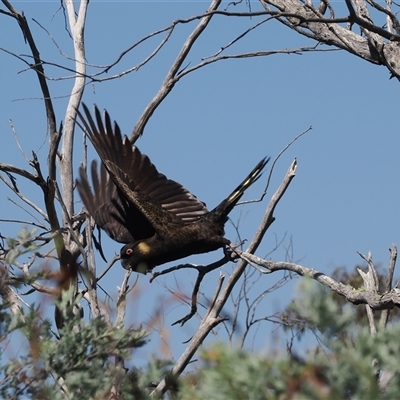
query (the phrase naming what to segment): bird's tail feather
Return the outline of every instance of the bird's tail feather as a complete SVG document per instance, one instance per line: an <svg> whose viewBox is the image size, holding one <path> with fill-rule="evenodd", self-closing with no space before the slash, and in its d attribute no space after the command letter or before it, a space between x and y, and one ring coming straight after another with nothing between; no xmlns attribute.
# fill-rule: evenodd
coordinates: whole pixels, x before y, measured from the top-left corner
<svg viewBox="0 0 400 400"><path fill-rule="evenodd" d="M265 156L256 166L244 180L231 194L216 207L212 212L219 220L224 223L226 220L228 215L240 199L245 191L256 181L260 178L263 170L270 158Z"/></svg>

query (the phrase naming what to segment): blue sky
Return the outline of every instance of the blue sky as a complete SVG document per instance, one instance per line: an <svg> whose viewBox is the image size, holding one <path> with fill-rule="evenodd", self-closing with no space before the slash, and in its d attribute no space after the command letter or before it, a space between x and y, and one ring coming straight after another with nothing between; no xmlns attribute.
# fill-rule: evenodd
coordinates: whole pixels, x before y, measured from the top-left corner
<svg viewBox="0 0 400 400"><path fill-rule="evenodd" d="M256 253L262 257L269 253L277 240L284 243L270 256L277 261L285 260L287 247L292 243L294 261L329 274L338 266L352 267L362 262L356 252L366 253L371 251L375 261L387 265L391 243L400 244L398 205L400 201L398 152L400 147L398 102L398 81L389 79L388 71L343 52L325 52L300 55L277 55L261 58L221 61L190 74L177 83L172 93L155 112L137 145L165 175L181 183L212 208L228 195L262 157L269 154L273 159L292 138L312 125L312 131L295 143L277 163L269 191L263 203L237 208L230 216L235 223L240 218L240 237L250 239L262 216L268 200L278 186L295 156L298 160L297 175L275 211L276 220ZM90 64L106 64L112 61L127 47L145 35L168 25L177 18L185 18L206 10L208 2L109 2L91 1L89 8L85 38L87 59ZM0 127L3 145L0 150L0 161L26 166L13 139L7 119L12 119L25 153L36 150L45 168L48 140L44 110L36 78L32 71L18 72L26 68L20 61L1 51ZM182 44L196 24L178 26L161 53L140 70L119 79L87 86L83 101L107 109L125 133L129 134L147 103L155 94ZM182 348L180 342L190 337L197 325L196 319L183 328L169 327L172 322L186 313L188 309L178 305L162 285L178 285L189 294L196 278L186 270L149 285L147 276L140 276L137 287L140 295L135 297L128 311L134 323L147 320L157 307L161 307L165 338L174 337L172 354L176 357ZM14 6L24 11L36 38L43 59L72 67L72 63L63 58L45 32L33 22L33 17L46 28L68 56L73 57L72 48L57 1L43 2L15 2ZM188 57L191 66L217 51L259 20L216 17ZM275 22L269 22L250 34L226 53L311 46L315 44ZM0 47L21 54L30 53L14 20L1 16L2 36ZM62 120L73 80L50 82L58 123ZM126 56L108 75L122 71L143 59L161 39L156 37ZM278 310L292 297L294 285L290 284L269 296L260 312L266 315ZM29 218L6 199L13 194L2 186L0 218ZM120 265L115 265L102 285L114 295L124 273ZM42 197L39 191L18 179L24 192L41 205ZM263 189L266 175L246 193L246 200L258 197ZM218 270L205 279L203 290L210 297L218 277ZM258 290L271 286L282 274L260 277ZM266 345L274 326L265 324L258 338L260 345ZM20 228L0 221L0 233L11 237ZM200 264L216 260L221 253L192 257L190 261ZM76 172L81 159L81 133L77 131L75 153ZM105 251L109 259L121 246L105 239ZM68 73L46 66L49 75L56 78ZM228 223L226 236L236 242L236 234ZM154 334L152 343L163 343ZM222 270L229 273L233 266L227 265ZM252 1L254 11L259 6Z"/></svg>

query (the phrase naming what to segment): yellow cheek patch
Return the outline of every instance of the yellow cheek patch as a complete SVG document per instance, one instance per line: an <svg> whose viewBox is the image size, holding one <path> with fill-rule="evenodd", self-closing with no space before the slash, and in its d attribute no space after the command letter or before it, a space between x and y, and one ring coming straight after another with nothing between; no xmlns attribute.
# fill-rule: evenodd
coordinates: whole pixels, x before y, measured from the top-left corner
<svg viewBox="0 0 400 400"><path fill-rule="evenodd" d="M137 247L140 252L140 253L144 254L148 254L150 252L151 248L149 245L143 242L140 242L137 246Z"/></svg>

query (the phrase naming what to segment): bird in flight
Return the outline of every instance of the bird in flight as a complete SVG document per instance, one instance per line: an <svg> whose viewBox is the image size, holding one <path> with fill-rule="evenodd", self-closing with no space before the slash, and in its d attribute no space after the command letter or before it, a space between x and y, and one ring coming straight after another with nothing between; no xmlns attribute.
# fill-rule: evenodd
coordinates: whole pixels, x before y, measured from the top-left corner
<svg viewBox="0 0 400 400"><path fill-rule="evenodd" d="M132 144L126 136L122 137L120 129L117 123L112 124L109 114L104 110L104 122L97 107L94 107L95 120L86 106L82 104L85 116L78 110L80 125L90 140L102 161L99 169L95 159L91 163L92 189L85 169L81 166L79 171L80 177L76 182L77 187L87 211L94 219L97 225L105 231L113 240L125 244L120 251L123 268L145 273L159 265L195 254L205 253L229 246L231 242L224 237L224 225L228 219L228 215L248 188L259 178L269 158L262 159L239 186L231 194L212 210L208 211L205 204L180 184L159 173L148 157L140 152L138 148Z"/></svg>

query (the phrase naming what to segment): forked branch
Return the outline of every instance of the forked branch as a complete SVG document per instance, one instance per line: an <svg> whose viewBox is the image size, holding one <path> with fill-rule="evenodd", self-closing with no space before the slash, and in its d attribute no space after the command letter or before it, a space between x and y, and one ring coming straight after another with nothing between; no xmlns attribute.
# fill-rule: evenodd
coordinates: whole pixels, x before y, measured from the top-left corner
<svg viewBox="0 0 400 400"><path fill-rule="evenodd" d="M228 280L225 286L219 290L217 298L211 303L207 312L201 321L197 330L189 342L187 347L184 352L176 363L171 372L175 376L179 376L184 370L203 341L214 328L225 319L220 316L221 311L234 287L236 283L242 275L247 265L246 261L241 260L237 265ZM252 253L256 250L267 230L275 219L273 215L275 209L278 203L289 186L296 173L297 163L295 160L291 165L278 189L271 199L268 205L262 221L246 252ZM160 395L168 390L167 384L164 378L152 393L153 396Z"/></svg>
<svg viewBox="0 0 400 400"><path fill-rule="evenodd" d="M376 283L374 268L369 261L369 273L362 272L363 279L367 286L361 289L357 289L349 285L341 283L319 271L298 264L286 262L277 262L270 260L264 260L245 251L241 256L265 269L266 273L271 273L283 270L294 272L301 276L309 277L324 285L336 293L344 297L350 302L356 305L362 304L366 304L373 310L388 310L394 307L400 307L400 289L396 287L383 293L380 293ZM394 257L391 254L391 264ZM371 258L366 257L367 260Z"/></svg>

